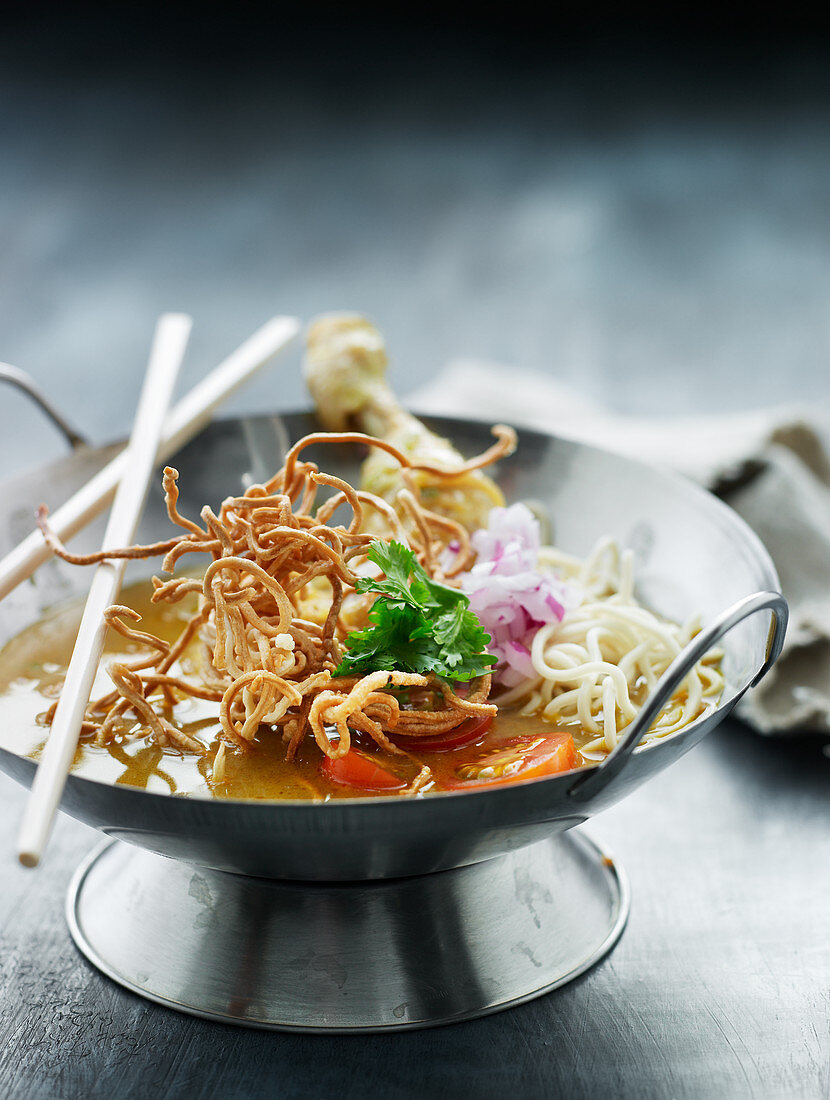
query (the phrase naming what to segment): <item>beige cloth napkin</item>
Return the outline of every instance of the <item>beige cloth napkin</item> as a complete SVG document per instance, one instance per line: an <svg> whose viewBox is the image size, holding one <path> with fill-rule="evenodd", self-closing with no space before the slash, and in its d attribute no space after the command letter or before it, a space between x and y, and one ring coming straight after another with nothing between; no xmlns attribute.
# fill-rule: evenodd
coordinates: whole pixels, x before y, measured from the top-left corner
<svg viewBox="0 0 830 1100"><path fill-rule="evenodd" d="M796 406L725 415L662 417L660 421L617 414L547 376L488 363L458 360L427 385L408 395L407 404L416 411L445 415L454 409L461 415L534 427L671 467L719 493L756 531L774 560L792 614L784 650L775 667L741 703L740 716L764 733L806 730L830 732L830 463L824 440L830 436L830 410L811 410Z"/></svg>

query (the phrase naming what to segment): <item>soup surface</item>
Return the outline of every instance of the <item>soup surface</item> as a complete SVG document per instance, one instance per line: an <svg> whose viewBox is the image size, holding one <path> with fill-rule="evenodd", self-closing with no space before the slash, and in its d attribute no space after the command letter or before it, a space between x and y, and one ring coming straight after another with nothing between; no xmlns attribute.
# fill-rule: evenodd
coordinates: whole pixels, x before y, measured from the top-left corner
<svg viewBox="0 0 830 1100"><path fill-rule="evenodd" d="M353 735L353 750L339 761L328 760L311 738L305 739L295 760L286 764L280 730L263 725L248 750L226 750L221 782L214 777L214 763L220 746L218 704L193 698L174 701L166 717L206 745L204 756L159 746L135 718L126 718L110 743L99 747L91 736L82 736L72 771L89 778L164 793L254 799L318 799L387 796L404 791L426 764L435 781L421 793L492 786L547 775L585 765L578 748L590 739L578 727L556 727L549 722L504 709L491 721L470 720L460 728L432 738L397 738L402 754L386 753L358 732ZM49 732L45 714L59 696L80 620L80 602L56 609L8 643L0 653L0 747L37 759ZM144 581L124 589L123 601L143 615L140 628L172 642L196 606L187 600L173 606L150 603L151 585ZM143 650L110 630L105 651L110 657L133 657ZM93 699L107 694L113 688L105 670L106 656L95 680ZM190 650L172 671L186 677L199 661L198 651Z"/></svg>

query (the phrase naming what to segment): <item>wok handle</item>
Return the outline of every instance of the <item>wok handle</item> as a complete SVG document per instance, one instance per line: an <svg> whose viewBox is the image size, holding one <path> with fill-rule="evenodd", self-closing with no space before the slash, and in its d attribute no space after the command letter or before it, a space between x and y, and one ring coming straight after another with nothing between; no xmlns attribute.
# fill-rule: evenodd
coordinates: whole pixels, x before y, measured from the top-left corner
<svg viewBox="0 0 830 1100"><path fill-rule="evenodd" d="M732 628L749 616L760 611L770 611L771 617L765 660L753 678L740 693L759 682L775 662L782 650L788 618L788 606L782 595L772 592L758 592L739 601L727 609L712 623L693 638L672 663L660 679L637 717L625 731L624 735L604 762L581 773L569 790L569 795L580 800L594 796L621 772L634 750L668 701L698 661Z"/></svg>
<svg viewBox="0 0 830 1100"><path fill-rule="evenodd" d="M0 363L0 381L7 381L31 398L41 409L65 437L71 447L75 450L88 444L87 440L79 433L74 430L30 376L23 370L5 363Z"/></svg>

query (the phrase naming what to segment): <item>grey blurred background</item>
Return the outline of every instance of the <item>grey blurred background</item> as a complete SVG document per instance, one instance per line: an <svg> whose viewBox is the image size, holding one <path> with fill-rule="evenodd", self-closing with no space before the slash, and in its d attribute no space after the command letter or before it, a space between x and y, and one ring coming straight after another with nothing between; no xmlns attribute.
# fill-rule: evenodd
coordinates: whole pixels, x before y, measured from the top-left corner
<svg viewBox="0 0 830 1100"><path fill-rule="evenodd" d="M740 26L717 34L705 23L644 28L613 19L555 18L536 23L527 10L481 9L473 23L423 8L419 18L391 20L380 9L321 7L304 23L276 10L242 4L216 17L199 8L35 7L3 9L0 57L0 357L30 372L96 443L129 429L156 316L163 310L188 310L196 321L181 388L189 386L275 311L310 316L331 309L357 309L372 314L389 338L396 384L404 393L455 356L476 356L550 372L629 412L720 410L827 396L830 329L830 68L826 37L805 26L786 33ZM17 394L0 389L0 471L6 473L60 453L61 443ZM297 357L263 376L235 399L230 410L285 408L305 402Z"/></svg>

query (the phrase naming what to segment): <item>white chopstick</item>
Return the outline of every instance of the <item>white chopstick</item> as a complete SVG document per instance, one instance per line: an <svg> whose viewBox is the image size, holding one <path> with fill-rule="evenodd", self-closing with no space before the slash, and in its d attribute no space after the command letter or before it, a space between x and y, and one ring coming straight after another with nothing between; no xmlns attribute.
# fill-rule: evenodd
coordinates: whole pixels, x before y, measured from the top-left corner
<svg viewBox="0 0 830 1100"><path fill-rule="evenodd" d="M165 423L157 463L164 462L199 431L208 421L218 406L247 379L288 346L301 329L299 319L279 315L267 322L172 408ZM125 466L126 454L122 451L72 497L49 517L50 526L62 541L67 541L102 512L112 498ZM52 556L39 530L35 530L0 561L0 600Z"/></svg>
<svg viewBox="0 0 830 1100"><path fill-rule="evenodd" d="M124 559L100 563L95 570L74 649L46 745L43 750L22 821L18 844L19 861L30 868L37 865L47 842L69 770L77 748L80 730L102 653L107 628L103 616L107 607L116 601L126 563ZM124 454L123 472L106 528L102 549L114 549L132 543L144 505L173 391L192 326L192 318L182 314L164 314L158 322L131 437Z"/></svg>

